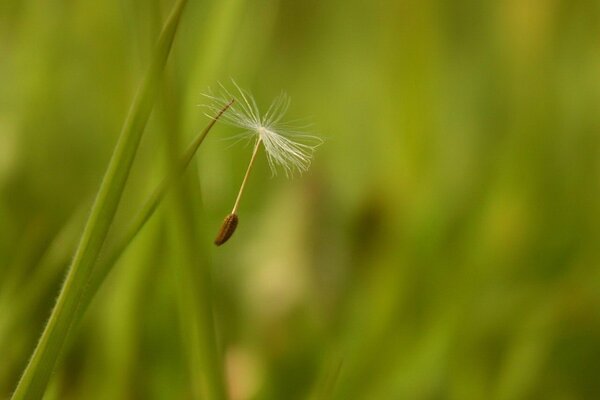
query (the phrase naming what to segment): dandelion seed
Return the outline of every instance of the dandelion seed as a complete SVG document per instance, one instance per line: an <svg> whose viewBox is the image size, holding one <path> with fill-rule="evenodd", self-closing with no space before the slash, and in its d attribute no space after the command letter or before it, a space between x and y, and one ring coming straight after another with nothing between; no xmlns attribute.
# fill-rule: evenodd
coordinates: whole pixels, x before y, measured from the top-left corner
<svg viewBox="0 0 600 400"><path fill-rule="evenodd" d="M235 102L222 117L225 121L235 126L243 128L244 132L234 137L239 140L254 140L254 149L232 211L225 220L215 241L215 245L221 245L229 239L237 226L237 211L240 200L259 149L262 144L266 152L268 162L273 175L276 175L278 167L282 169L288 178L296 172L301 173L307 171L310 165L314 151L323 142L320 138L301 132L301 128L294 127L288 123L282 122L290 104L290 99L285 93L281 93L271 104L265 113L261 113L253 97L232 81L239 95L230 93L224 86L220 84L221 95L205 94L212 102L206 106L211 112L224 108L222 107L234 98Z"/></svg>

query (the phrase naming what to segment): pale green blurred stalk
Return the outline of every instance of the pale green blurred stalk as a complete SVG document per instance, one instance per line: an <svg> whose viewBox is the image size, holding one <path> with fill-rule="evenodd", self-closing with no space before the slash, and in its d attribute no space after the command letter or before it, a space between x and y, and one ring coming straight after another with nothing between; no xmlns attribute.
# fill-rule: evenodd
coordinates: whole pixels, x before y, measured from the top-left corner
<svg viewBox="0 0 600 400"><path fill-rule="evenodd" d="M42 397L57 361L63 348L76 314L79 304L95 262L107 235L118 206L146 124L151 112L161 78L183 10L188 0L181 0L176 3L161 33L153 60L133 102L91 211L70 269L54 309L38 344L23 374L13 395L13 400L22 399L38 399Z"/></svg>
<svg viewBox="0 0 600 400"><path fill-rule="evenodd" d="M196 221L198 200L194 193L193 180L183 179L176 182L167 208L170 258L177 281L176 294L183 341L184 352L188 367L188 379L190 386L192 399L212 399L225 400L227 396L221 352L217 342L213 300L213 287L210 266L201 255L201 242ZM182 132L180 114L177 105L179 96L174 92L176 86L167 78L164 93L164 100L161 107L165 136L169 173L176 174L178 170L178 156Z"/></svg>

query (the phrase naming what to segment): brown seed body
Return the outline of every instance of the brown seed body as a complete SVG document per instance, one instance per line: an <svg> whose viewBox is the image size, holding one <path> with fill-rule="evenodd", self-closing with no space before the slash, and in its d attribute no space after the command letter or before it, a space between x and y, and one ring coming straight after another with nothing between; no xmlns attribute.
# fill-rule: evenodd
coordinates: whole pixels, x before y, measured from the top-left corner
<svg viewBox="0 0 600 400"><path fill-rule="evenodd" d="M217 236L214 242L217 246L224 244L233 234L238 224L238 216L232 213L225 218Z"/></svg>

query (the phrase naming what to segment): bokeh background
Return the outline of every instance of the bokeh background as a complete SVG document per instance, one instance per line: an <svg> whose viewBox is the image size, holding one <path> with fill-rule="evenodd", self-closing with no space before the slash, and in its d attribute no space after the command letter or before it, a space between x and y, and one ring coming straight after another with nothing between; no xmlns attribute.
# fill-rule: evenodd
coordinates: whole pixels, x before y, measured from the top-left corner
<svg viewBox="0 0 600 400"><path fill-rule="evenodd" d="M149 124L107 245L120 233L165 172L168 161L206 124L201 93L232 78L251 91L264 108L283 89L293 98L289 118L309 118L312 132L325 138L308 173L296 178L271 177L263 153L259 158L240 210L240 227L230 242L218 249L211 242L232 204L252 149L225 141L238 130L219 123L204 143L182 186L167 200L115 268L68 347L52 379L46 399L192 399L190 383L201 379L187 370L190 341L186 322L195 309L185 296L177 264L188 262L210 274L218 337L232 399L600 399L600 65L600 2L592 0L393 0L381 1L189 0L169 63L162 91ZM2 0L0 7L0 399L10 395L48 317L130 103L172 1L146 0Z"/></svg>

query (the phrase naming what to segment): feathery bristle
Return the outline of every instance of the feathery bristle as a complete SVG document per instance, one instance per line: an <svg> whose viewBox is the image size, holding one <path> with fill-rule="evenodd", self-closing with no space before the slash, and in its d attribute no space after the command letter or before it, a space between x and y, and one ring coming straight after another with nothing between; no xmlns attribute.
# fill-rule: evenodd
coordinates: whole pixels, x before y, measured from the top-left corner
<svg viewBox="0 0 600 400"><path fill-rule="evenodd" d="M239 140L255 138L263 143L271 171L275 175L278 168L282 169L287 176L292 176L294 172L302 173L308 170L315 150L324 141L318 137L302 133L304 127L295 127L289 123L282 122L290 104L290 99L285 93L281 93L271 104L265 113L261 113L256 102L250 93L240 88L233 80L232 82L237 91L231 92L221 85L220 94L203 94L212 101L205 106L212 112L216 112L232 99L236 100L224 115L223 119L233 125L243 128L244 132L233 137Z"/></svg>

